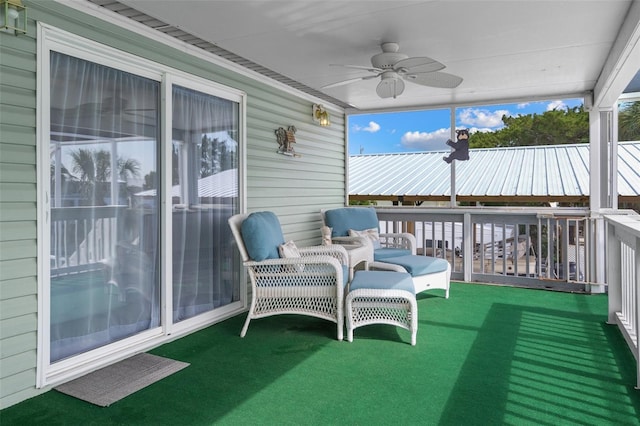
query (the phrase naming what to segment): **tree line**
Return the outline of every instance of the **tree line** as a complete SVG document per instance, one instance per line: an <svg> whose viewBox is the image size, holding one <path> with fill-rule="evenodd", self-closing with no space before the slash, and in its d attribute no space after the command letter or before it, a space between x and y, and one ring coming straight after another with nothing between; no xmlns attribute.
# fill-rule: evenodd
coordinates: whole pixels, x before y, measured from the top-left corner
<svg viewBox="0 0 640 426"><path fill-rule="evenodd" d="M568 144L589 143L589 115L582 105L577 107L564 109L556 109L539 114L534 114L514 116L502 116L504 127L496 131L490 132L475 132L469 141L471 148L482 148ZM640 141L640 101L632 102L622 103L619 108L618 119L618 140L623 141Z"/></svg>

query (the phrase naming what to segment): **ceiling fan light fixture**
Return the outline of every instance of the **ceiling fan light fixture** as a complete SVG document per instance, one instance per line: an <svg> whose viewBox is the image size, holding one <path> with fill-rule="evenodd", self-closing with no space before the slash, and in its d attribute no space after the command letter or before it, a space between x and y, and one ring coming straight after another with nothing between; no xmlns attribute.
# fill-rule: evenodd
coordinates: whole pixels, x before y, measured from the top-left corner
<svg viewBox="0 0 640 426"><path fill-rule="evenodd" d="M391 77L384 77L380 82L376 88L376 92L380 98L395 98L403 93L405 86L404 81L396 76Z"/></svg>
<svg viewBox="0 0 640 426"><path fill-rule="evenodd" d="M321 127L326 127L331 126L329 113L326 110L321 104L313 104L312 114L312 118L314 122L318 123Z"/></svg>

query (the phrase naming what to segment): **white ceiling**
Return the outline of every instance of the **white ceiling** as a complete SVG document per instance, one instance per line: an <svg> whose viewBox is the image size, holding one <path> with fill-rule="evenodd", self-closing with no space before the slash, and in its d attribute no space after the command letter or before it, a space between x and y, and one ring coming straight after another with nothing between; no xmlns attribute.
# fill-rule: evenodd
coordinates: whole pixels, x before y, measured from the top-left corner
<svg viewBox="0 0 640 426"><path fill-rule="evenodd" d="M174 1L120 0L124 4L328 95L361 110L406 109L437 105L487 103L508 100L547 99L579 95L593 90L633 0L504 1L465 0L433 1L336 1L249 0L219 1L188 0ZM326 84L371 74L365 71L333 66L329 64L348 64L370 66L370 57L380 52L380 42L399 42L401 52L411 56L428 56L446 64L444 71L465 78L456 89L435 89L407 82L405 92L396 99L380 99L375 92L378 78L333 88L321 89Z"/></svg>

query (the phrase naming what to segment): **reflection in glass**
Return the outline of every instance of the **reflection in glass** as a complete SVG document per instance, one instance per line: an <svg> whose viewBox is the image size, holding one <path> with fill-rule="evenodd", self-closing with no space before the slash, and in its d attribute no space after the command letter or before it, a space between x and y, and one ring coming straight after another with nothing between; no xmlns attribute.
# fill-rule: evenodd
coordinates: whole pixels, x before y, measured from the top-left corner
<svg viewBox="0 0 640 426"><path fill-rule="evenodd" d="M159 133L159 83L114 69L52 51L50 77L51 81L50 176L51 180L50 289L50 358L52 362L102 346L160 325L158 265L158 204L156 195L142 199L136 195L144 189L158 189L157 173Z"/></svg>
<svg viewBox="0 0 640 426"><path fill-rule="evenodd" d="M173 245L172 250L174 323L239 300L239 285L233 274L238 268L238 258L233 246L227 219L238 211L238 155L239 107L238 103L175 85L173 89L172 200L172 229Z"/></svg>

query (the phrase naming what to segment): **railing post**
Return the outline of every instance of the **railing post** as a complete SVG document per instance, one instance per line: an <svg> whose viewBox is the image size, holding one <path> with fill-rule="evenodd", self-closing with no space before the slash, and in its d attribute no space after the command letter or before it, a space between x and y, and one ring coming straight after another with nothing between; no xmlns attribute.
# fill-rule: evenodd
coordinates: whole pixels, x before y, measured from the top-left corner
<svg viewBox="0 0 640 426"><path fill-rule="evenodd" d="M620 241L617 239L615 225L609 223L607 226L607 265L608 275L607 279L608 283L608 324L616 324L616 312L622 311L621 278L621 252Z"/></svg>
<svg viewBox="0 0 640 426"><path fill-rule="evenodd" d="M606 276L612 269L605 270L604 266L606 261L605 256L605 250L594 250L595 264L595 280L591 279L597 284L591 286L590 293L604 293L605 290L602 284L606 282ZM596 247L603 247L606 242L606 224L603 217L599 216L593 220L595 230L594 235L594 242Z"/></svg>
<svg viewBox="0 0 640 426"><path fill-rule="evenodd" d="M473 233L471 217L471 213L465 213L463 221L463 255L464 269L463 273L465 282L471 282L471 277L473 269Z"/></svg>

